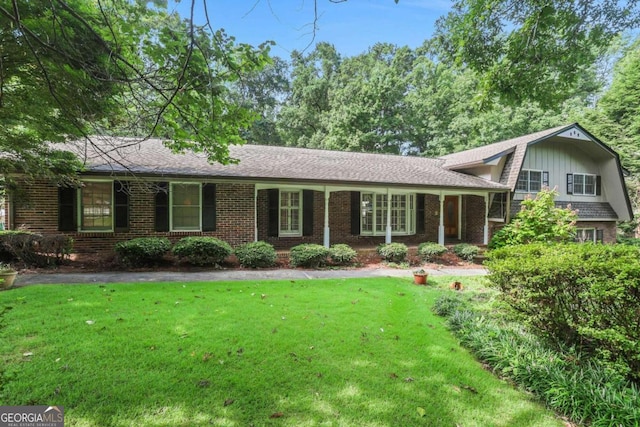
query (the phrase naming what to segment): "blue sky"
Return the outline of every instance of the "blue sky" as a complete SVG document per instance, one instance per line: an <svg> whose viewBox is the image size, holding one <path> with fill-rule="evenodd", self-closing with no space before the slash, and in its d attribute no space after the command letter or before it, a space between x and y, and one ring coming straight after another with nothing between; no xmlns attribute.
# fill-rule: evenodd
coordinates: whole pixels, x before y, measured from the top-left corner
<svg viewBox="0 0 640 427"><path fill-rule="evenodd" d="M451 0L400 0L398 4L391 0L350 0L340 3L332 3L328 0L317 0L319 20L314 44L321 41L333 43L342 56L352 56L364 52L376 42L388 42L398 45L407 45L413 48L420 46L424 40L432 35L435 21L450 9ZM272 55L288 58L292 50L311 50L314 46L308 47L312 42L313 0L196 0L196 22L202 19L203 12L202 2L206 1L210 19L215 29L224 28L228 34L236 37L236 41L256 45L271 39L277 43L272 49ZM181 0L169 7L186 17L189 13L191 0Z"/></svg>

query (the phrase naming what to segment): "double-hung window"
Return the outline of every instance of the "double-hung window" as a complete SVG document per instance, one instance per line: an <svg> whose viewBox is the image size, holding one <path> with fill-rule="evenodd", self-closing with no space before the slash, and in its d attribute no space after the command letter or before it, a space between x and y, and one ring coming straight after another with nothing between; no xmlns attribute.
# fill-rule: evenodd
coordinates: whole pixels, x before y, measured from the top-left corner
<svg viewBox="0 0 640 427"><path fill-rule="evenodd" d="M171 231L200 231L202 227L201 222L202 195L200 183L171 183L170 195L171 201Z"/></svg>
<svg viewBox="0 0 640 427"><path fill-rule="evenodd" d="M532 193L539 192L543 185L548 185L548 172L533 170L521 170L518 179L516 186L516 191Z"/></svg>
<svg viewBox="0 0 640 427"><path fill-rule="evenodd" d="M387 223L387 219L390 211L391 228L392 234L400 235L415 234L415 194L391 194L391 205L389 210L387 194L365 193L361 193L361 205L362 209L361 230L361 234L366 235L385 235Z"/></svg>
<svg viewBox="0 0 640 427"><path fill-rule="evenodd" d="M280 198L279 205L279 234L282 236L302 236L302 190L291 191L281 190L279 193Z"/></svg>
<svg viewBox="0 0 640 427"><path fill-rule="evenodd" d="M596 175L589 174L585 174L573 173L573 195L596 195Z"/></svg>
<svg viewBox="0 0 640 427"><path fill-rule="evenodd" d="M79 192L80 206L80 229L83 231L113 231L113 181L85 181Z"/></svg>

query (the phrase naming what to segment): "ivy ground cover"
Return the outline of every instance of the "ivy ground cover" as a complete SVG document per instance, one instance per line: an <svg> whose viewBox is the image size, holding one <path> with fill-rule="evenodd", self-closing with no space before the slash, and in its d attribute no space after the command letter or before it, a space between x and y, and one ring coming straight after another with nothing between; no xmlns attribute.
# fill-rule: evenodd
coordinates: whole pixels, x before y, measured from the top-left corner
<svg viewBox="0 0 640 427"><path fill-rule="evenodd" d="M424 286L413 285L411 279L391 278L334 280L62 285L30 286L0 293L0 401L4 405L64 405L66 425L73 426L426 426L563 426L562 422L530 397L493 376L462 347L430 309L453 278L441 277ZM480 279L463 278L467 286Z"/></svg>

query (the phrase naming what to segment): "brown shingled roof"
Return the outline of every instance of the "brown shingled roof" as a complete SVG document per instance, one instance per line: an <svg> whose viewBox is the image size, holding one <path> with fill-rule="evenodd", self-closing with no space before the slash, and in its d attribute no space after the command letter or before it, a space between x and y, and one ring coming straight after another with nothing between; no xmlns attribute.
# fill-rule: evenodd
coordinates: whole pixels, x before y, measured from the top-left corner
<svg viewBox="0 0 640 427"><path fill-rule="evenodd" d="M258 179L302 182L382 185L439 187L491 190L506 190L503 185L443 168L441 160L418 157L321 150L287 147L251 145L229 146L231 157L239 160L238 164L227 165L209 164L203 154L193 153L177 154L168 149L158 139L140 140L128 138L91 138L92 144L82 140L69 144L69 148L85 160L89 172L100 173L132 173L146 175L178 177L182 176L216 178Z"/></svg>
<svg viewBox="0 0 640 427"><path fill-rule="evenodd" d="M575 125L574 124L557 127L522 136L463 151L447 155L440 157L445 160L444 167L449 168L455 168L463 166L480 164L497 156L506 154L513 151L515 147L524 145L525 147L529 144L537 141L557 134Z"/></svg>
<svg viewBox="0 0 640 427"><path fill-rule="evenodd" d="M503 141L440 157L444 160L444 167L451 170L458 170L483 164L496 158L512 153L513 155L509 164L510 169L502 172L506 179L501 178L501 181L509 187L514 190L517 180L528 145L558 134L576 125L572 124L557 127Z"/></svg>

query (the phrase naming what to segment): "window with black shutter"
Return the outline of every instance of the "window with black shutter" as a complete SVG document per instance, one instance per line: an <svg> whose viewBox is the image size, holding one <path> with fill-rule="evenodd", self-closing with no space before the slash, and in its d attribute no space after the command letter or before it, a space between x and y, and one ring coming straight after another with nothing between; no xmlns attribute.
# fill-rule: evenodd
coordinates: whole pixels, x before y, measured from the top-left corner
<svg viewBox="0 0 640 427"><path fill-rule="evenodd" d="M203 231L216 231L216 184L209 183L205 183L202 187L203 202L202 207L202 225Z"/></svg>
<svg viewBox="0 0 640 427"><path fill-rule="evenodd" d="M58 231L77 231L77 188L62 187L58 187Z"/></svg>
<svg viewBox="0 0 640 427"><path fill-rule="evenodd" d="M162 232L169 231L169 187L167 182L157 183L157 191L155 195L155 231Z"/></svg>
<svg viewBox="0 0 640 427"><path fill-rule="evenodd" d="M115 231L120 232L129 231L129 218L130 214L129 212L130 186L128 181L114 181L114 208L115 220L114 218Z"/></svg>

